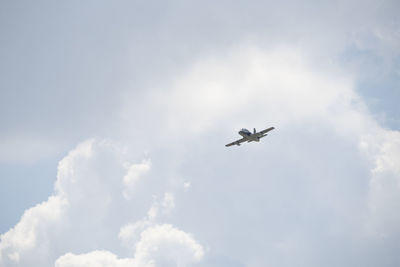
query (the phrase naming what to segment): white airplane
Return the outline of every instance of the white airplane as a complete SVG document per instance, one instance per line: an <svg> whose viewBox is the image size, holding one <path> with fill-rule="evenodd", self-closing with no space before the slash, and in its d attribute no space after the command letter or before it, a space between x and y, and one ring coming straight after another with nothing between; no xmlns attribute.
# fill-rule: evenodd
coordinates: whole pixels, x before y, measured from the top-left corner
<svg viewBox="0 0 400 267"><path fill-rule="evenodd" d="M252 133L248 130L244 128L239 131L239 135L243 136L243 138L235 141L224 146L228 147L234 145L238 145L238 146L243 142L250 142L254 141L259 142L261 138L267 136L267 132L271 131L271 130L275 129L274 127L270 127L270 128L258 132L257 133L255 127L253 133Z"/></svg>

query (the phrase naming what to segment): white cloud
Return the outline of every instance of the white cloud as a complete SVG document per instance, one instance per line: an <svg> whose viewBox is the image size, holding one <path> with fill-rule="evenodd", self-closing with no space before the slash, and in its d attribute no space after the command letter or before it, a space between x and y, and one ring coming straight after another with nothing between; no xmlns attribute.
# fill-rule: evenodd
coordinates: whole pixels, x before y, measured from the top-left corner
<svg viewBox="0 0 400 267"><path fill-rule="evenodd" d="M123 245L136 252L132 258L119 259L116 255L108 251L95 251L83 254L77 254L68 253L60 257L56 260L55 267L101 266L107 266L114 267L131 266L142 267L169 266L170 263L174 266L187 266L192 263L200 261L204 255L204 251L202 247L191 235L180 230L169 224L157 224L156 218L159 216L160 208L162 213L169 213L173 208L173 195L166 192L163 200L160 205L156 198L150 208L146 217L134 223L127 224L121 228L118 236Z"/></svg>
<svg viewBox="0 0 400 267"><path fill-rule="evenodd" d="M146 218L133 223L131 223L126 225L122 227L121 228L118 236L124 246L131 248L139 241L141 232L153 224L151 221Z"/></svg>
<svg viewBox="0 0 400 267"><path fill-rule="evenodd" d="M141 233L141 240L137 243L136 248L135 258L137 266L175 266L182 267L198 261L202 259L204 255L204 251L201 245L196 242L192 236L176 228L169 224L163 224L148 228Z"/></svg>
<svg viewBox="0 0 400 267"><path fill-rule="evenodd" d="M126 199L130 199L130 195L134 193L135 188L140 179L141 179L149 172L151 168L151 164L150 160L146 160L138 164L132 164L129 168L127 174L123 177L123 181L125 188L123 194Z"/></svg>
<svg viewBox="0 0 400 267"><path fill-rule="evenodd" d="M303 254L304 263L311 262L315 256L311 252L323 241L328 247L337 245L313 234L308 227L320 222L321 235L333 235L342 242L367 239L371 231L393 236L400 230L397 213L400 194L398 187L398 131L384 130L370 113L355 88L355 77L334 66L321 68L306 58L302 50L291 47L282 47L266 51L254 45L245 44L223 53L201 58L181 75L177 75L172 83L160 87L157 93L163 95L162 102L158 102L154 126L149 132L163 127L165 136L151 142L160 142L173 151L180 150L180 160L187 165L186 174L196 180L196 187L201 187L203 191L195 191L185 198L192 199L191 205L197 207L194 213L189 205L177 216L185 221L184 216L193 217L191 221L197 230L212 239L211 234L202 231L201 220L211 212L219 230L237 219L232 214L216 215L218 210L237 210L236 206L248 208L243 210L253 215L252 220L268 221L264 215L250 213L255 207L264 210L257 202L266 203L269 212L280 214L281 205L289 205L282 198L292 199L297 197L300 205L310 205L309 210L302 207L285 208L285 214L296 214L300 212L311 221L304 231L312 236L301 235L285 238L295 244L293 252L307 242L309 254ZM263 140L267 144L257 145L248 144L243 150L234 148L225 153L218 149L232 132L244 126L266 127L270 125L277 127L272 138ZM249 254L241 258L243 264L264 261L258 250L252 253L237 245ZM217 248L231 255L240 255L240 249L232 250L235 245L230 243ZM351 248L377 259L373 246ZM266 227L264 233L248 232L248 239L266 237L270 230ZM244 232L249 226L243 222L240 229L225 230L228 237L237 231ZM271 188L282 186L283 181L290 183L278 195ZM334 248L325 247L319 251L321 255ZM260 196L255 204L248 195ZM226 157L230 164L223 164L219 157ZM274 226L279 229L276 235L283 234L283 227ZM267 242L280 243L281 237ZM127 117L134 117L127 107ZM209 196L214 187L219 192ZM219 243L216 236L210 243ZM286 220L297 220L290 215ZM190 155L193 162L184 159ZM257 187L247 183L260 183ZM351 260L363 262L358 257ZM269 193L262 194L262 188ZM270 182L275 178L280 182ZM306 191L303 197L301 189ZM255 182L256 177L263 177ZM286 224L282 218L281 225Z"/></svg>
<svg viewBox="0 0 400 267"><path fill-rule="evenodd" d="M195 62L192 67L175 76L172 83L167 83L168 87L161 85L150 93L148 100L155 103L157 110L146 110L149 115L154 111L157 116L148 118L154 128L149 128L150 132L162 128L164 138L160 138L162 142L176 142L173 138L192 138L192 135L205 133L221 126L228 127L234 122L237 128L244 124L264 126L269 123L282 127L307 120L319 119L331 123L346 123L346 120L339 121L340 116L345 116L356 110L357 104L362 105L353 89L353 77L336 69L317 69L304 57L304 53L301 49L290 47L279 47L265 51L254 44L243 44L221 54L205 56ZM128 118L137 117L136 109L132 110L130 100L123 111ZM345 131L346 127L359 127L354 122L337 129ZM354 116L360 113L355 112ZM140 108L145 110L144 106Z"/></svg>
<svg viewBox="0 0 400 267"><path fill-rule="evenodd" d="M154 197L153 203L147 212L147 216L139 220L134 223L130 223L124 226L120 229L118 237L125 246L129 247L133 247L139 239L140 235L144 230L148 228L156 225L158 219L163 216L170 215L175 206L174 194L167 192L164 194L164 198L160 204L156 197Z"/></svg>
<svg viewBox="0 0 400 267"><path fill-rule="evenodd" d="M136 251L133 258L118 259L116 255L108 251L94 251L89 253L77 255L70 253L62 256L56 260L55 267L62 267L98 266L117 267L126 267L124 266L141 267L170 266L184 267L199 261L203 258L204 254L203 248L194 240L192 236L168 224L158 225L148 228L142 232L140 241L136 244Z"/></svg>
<svg viewBox="0 0 400 267"><path fill-rule="evenodd" d="M134 154L149 149L152 160L126 156L124 149L108 141L90 140L82 143L60 162L54 195L45 202L27 210L18 224L0 238L0 266L51 266L58 257L57 265L102 264L121 266L136 261L148 265L166 263L170 255L182 265L199 260L202 251L191 236L176 227L188 230L210 246L211 255L206 265L282 266L381 265L381 260L398 259L398 250L386 240L392 238L397 244L400 225L399 208L399 132L383 129L370 114L355 89L355 75L378 77L375 72L386 68L396 74L396 60L399 54L398 0L360 1L325 2L279 4L273 1L231 2L228 8L225 2L205 1L188 4L167 1L158 7L135 2L121 6L102 4L93 9L93 3L66 4L65 8L27 8L14 13L16 6L5 5L5 21L14 27L4 27L5 44L0 64L5 73L2 77L1 117L3 134L0 143L0 162L31 162L53 156L84 136L108 136L128 144ZM274 125L277 129L259 143L226 150L223 144L237 137L236 130L242 127L264 127ZM348 72L355 60L360 73ZM332 257L330 264L316 260L318 256L322 259ZM356 59L348 59L347 47L356 50L350 52ZM371 239L362 243L365 228ZM347 253L352 257L334 262ZM342 60L346 62L337 68L334 63ZM380 255L374 244L387 253ZM117 100L123 96L123 109ZM174 247L179 255L167 251ZM384 237L377 244L375 236ZM27 177L33 186L34 177ZM140 249L133 253L136 243Z"/></svg>
<svg viewBox="0 0 400 267"><path fill-rule="evenodd" d="M399 201L399 132L383 129L368 112L362 100L355 91L352 76L332 67L325 69L317 68L303 56L302 51L288 47L265 51L253 45L246 44L221 54L202 58L183 73L175 76L172 83L160 85L159 90L149 92L149 99L132 108L131 99L122 111L126 118L135 119L146 113L149 125L145 130L159 135L147 135L140 143L149 147L153 159L127 165L126 151L108 141L89 140L81 144L60 162L54 197L66 202L59 207L62 218L53 232L48 231L49 220L34 207L33 221L43 221L43 236L35 227L26 234L23 225L32 225L24 216L14 230L3 235L0 245L3 264L18 260L21 266L39 263L43 266L50 265L58 258L57 266L92 264L152 266L165 266L172 262L179 266L186 266L205 258L205 264L228 258L235 264L259 266L267 261L273 266L283 266L278 257L285 256L287 265L292 265L299 259L306 265L316 265L332 251L348 251L372 257L373 247L361 248L352 246L367 236L373 241L375 237L370 232L389 236L399 232L399 218L396 212ZM258 144L247 144L239 149L225 149L224 145L236 128L254 126L258 127L276 126L275 133ZM207 242L211 255L208 259L202 247L192 236L166 221L170 220ZM44 244L42 253L36 253L36 246L31 244ZM43 206L48 210L58 210L46 202ZM357 263L368 261L360 257L351 259ZM190 193L179 194L190 187ZM57 251L50 250L49 246L58 247ZM152 111L150 103L158 106Z"/></svg>
<svg viewBox="0 0 400 267"><path fill-rule="evenodd" d="M370 215L370 221L368 225L368 230L374 234L380 236L388 236L400 234L400 214L396 211L400 210L400 132L386 130L382 130L382 141L378 143L379 149L377 154L373 155L373 160L375 160L375 168L373 168L371 172L369 201Z"/></svg>
<svg viewBox="0 0 400 267"><path fill-rule="evenodd" d="M66 200L59 196L51 196L47 201L37 205L25 211L19 223L7 232L1 235L0 248L0 266L4 266L21 263L21 265L27 264L30 260L34 261L38 260L42 257L46 257L46 251L49 249L48 236L53 234L59 230L59 225L61 225L64 218L65 209L68 205Z"/></svg>
<svg viewBox="0 0 400 267"><path fill-rule="evenodd" d="M169 192L166 192L164 196L164 200L162 201L161 206L162 206L164 211L166 214L170 214L175 207L175 199L173 194Z"/></svg>
<svg viewBox="0 0 400 267"><path fill-rule="evenodd" d="M55 185L55 194L46 201L26 211L17 225L1 236L0 247L0 266L30 266L34 265L51 266L57 258L56 266L130 266L134 259L121 259L104 248L120 249L117 239L118 229L123 225L132 222L141 210L135 210L135 204L121 196L126 187L126 177L135 177L135 179L148 172L150 168L150 161L146 160L141 163L132 165L126 171L126 156L125 149L109 141L91 139L80 144L59 162L57 178ZM153 230L161 234L162 244L171 245L182 250L184 262L199 259L197 250L192 253L196 255L192 257L188 254L194 243L201 250L200 245L187 234L171 226L158 225L156 220L160 211L160 215L169 214L174 207L174 194L166 192L161 203L155 200L148 213L148 218L137 221L135 225L143 224L138 234L145 233L143 238L134 239L131 228L122 228L120 236L122 241L130 242L132 251L135 244L145 243L138 252L141 261L147 261L150 265L152 257L151 249L161 241L152 235ZM179 238L184 238L183 243L176 247L175 235ZM97 247L104 250L80 254ZM171 259L180 263L179 252ZM154 254L157 260L163 251L158 251ZM190 246L187 250L183 249L185 245Z"/></svg>
<svg viewBox="0 0 400 267"><path fill-rule="evenodd" d="M118 259L116 255L108 251L94 251L89 253L77 255L71 254L73 253L68 253L57 259L55 263L55 267L85 267L89 266L104 267L123 267L134 266L132 259Z"/></svg>

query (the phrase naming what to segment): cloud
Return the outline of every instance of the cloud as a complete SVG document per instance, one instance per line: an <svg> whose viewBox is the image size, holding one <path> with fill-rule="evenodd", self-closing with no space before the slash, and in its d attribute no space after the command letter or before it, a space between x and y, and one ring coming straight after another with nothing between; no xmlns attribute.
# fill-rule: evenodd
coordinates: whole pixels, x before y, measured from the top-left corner
<svg viewBox="0 0 400 267"><path fill-rule="evenodd" d="M281 267L280 256L291 257L287 265L293 265L299 258L306 266L339 261L331 258L330 251L349 251L364 257L346 255L347 262L358 264L373 264L379 262L379 251L393 247L391 241L384 241L376 246L361 243L373 244L381 233L395 241L398 233L397 199L400 195L398 185L398 131L383 128L370 112L356 88L356 75L333 65L323 68L308 58L302 49L282 46L266 50L252 44L246 43L221 53L210 54L195 61L190 68L175 76L170 83L162 83L149 94L148 101L155 101L156 108L147 110L146 114L157 114L149 119L147 128L151 132L164 129L162 137L150 139L154 152L161 147L175 152L180 164L177 168L183 177L193 185L185 200L177 203L176 219L210 244L212 255L219 259L233 257L233 263L259 265L267 261ZM259 145L249 145L224 151L222 145L237 137L231 133L242 127L266 127L270 125L277 129ZM135 111L125 107L126 117L135 118ZM394 253L386 256L393 263L398 259ZM255 242L257 248L242 246L247 242ZM238 234L238 244L231 239ZM214 224L213 230L203 225ZM210 260L205 264L216 264ZM167 163L171 159L163 157Z"/></svg>
<svg viewBox="0 0 400 267"><path fill-rule="evenodd" d="M141 163L137 164L132 164L129 168L127 173L124 177L123 179L123 183L125 187L123 194L126 199L130 199L130 194L132 194L134 189L141 178L147 174L150 170L151 166L151 162L148 160L146 160Z"/></svg>
<svg viewBox="0 0 400 267"><path fill-rule="evenodd" d="M148 228L141 233L141 240L137 243L136 248L135 258L137 266L175 266L182 267L198 261L202 259L204 255L204 251L201 245L196 242L193 237L186 233L177 229L171 225L165 224Z"/></svg>
<svg viewBox="0 0 400 267"><path fill-rule="evenodd" d="M204 255L204 249L190 235L168 224L158 225L148 228L141 233L141 239L136 245L136 251L133 258L119 259L112 253L108 251L94 251L89 253L77 255L67 253L56 260L55 267L62 267L96 266L119 267L128 266L139 267L172 266L185 267L202 259Z"/></svg>
<svg viewBox="0 0 400 267"><path fill-rule="evenodd" d="M133 247L140 238L140 234L146 229L150 227L155 226L157 221L160 217L164 217L170 215L172 211L175 207L174 195L170 192L166 192L163 199L160 204L155 196L151 206L147 212L147 216L139 220L134 223L130 223L124 226L120 229L118 237L125 246L129 247Z"/></svg>
<svg viewBox="0 0 400 267"><path fill-rule="evenodd" d="M59 229L58 226L62 224L65 214L65 210L68 204L62 197L56 196L51 196L47 201L37 205L25 211L19 223L6 233L1 235L0 250L0 266L11 266L15 264L28 265L32 262L44 263L47 256L47 251L50 250L48 236L56 234Z"/></svg>
<svg viewBox="0 0 400 267"><path fill-rule="evenodd" d="M126 266L134 262L145 262L150 266L156 261L163 261L165 256L168 261L186 263L200 260L202 256L202 247L188 234L169 224L158 224L156 216L169 214L174 207L174 197L172 193L165 193L161 203L154 201L148 213L149 226L139 230L140 238L135 241L132 237L130 250L134 250L137 245L135 258L120 259L106 249L117 250L121 251L117 236L120 227L135 220L140 213L140 209L135 210L135 204L123 197L123 193L126 188L126 177L139 177L150 170L149 160L134 164L128 164L126 152L124 148L110 141L90 139L80 144L63 159L59 163L54 195L50 196L48 200L26 211L17 225L7 232L1 235L0 248L0 266L30 266L34 265L51 266L56 260L56 266L84 266L88 264L96 264L100 266ZM176 250L172 258L162 251L172 245ZM123 216L118 209L134 213ZM133 189L133 184L129 184L129 189ZM126 240L128 234L122 234ZM92 249L97 247L103 250Z"/></svg>
<svg viewBox="0 0 400 267"><path fill-rule="evenodd" d="M71 253L66 253L68 254L62 256L56 260L55 265L57 267L82 267L87 266L110 267L123 267L134 266L133 261L129 259L118 259L116 255L108 251L95 251L88 253L79 255L75 255Z"/></svg>
<svg viewBox="0 0 400 267"><path fill-rule="evenodd" d="M80 144L60 162L53 198L59 199L59 214L54 225L36 207L32 208L32 221L41 221L41 226L32 230L33 235L23 235L26 228L18 225L35 225L23 216L16 227L3 235L0 244L3 265L16 263L22 266L36 264L47 267L55 262L59 266L95 263L119 266L134 264L140 266L197 265L214 266L254 265L292 266L296 264L310 266L333 265L374 265L382 259L378 252L394 246L382 236L395 240L399 229L397 210L399 171L397 157L400 151L397 131L382 128L370 113L355 88L353 75L333 66L321 68L311 61L301 49L283 46L265 50L253 44L246 43L219 54L213 54L200 58L184 71L173 76L169 83L161 82L133 106L128 96L120 109L124 119L118 131L130 135L131 120L143 123L146 135L131 135L125 148L107 140L91 139ZM223 145L235 137L236 128L255 126L259 129L271 125L277 128L260 143L226 149ZM152 157L132 155L138 139ZM46 202L41 205L50 213L58 210ZM397 253L386 256L388 262L397 262ZM38 254L33 244L43 244Z"/></svg>
<svg viewBox="0 0 400 267"><path fill-rule="evenodd" d="M399 132L383 128L369 111L361 95L366 89L360 83L387 78L394 73L392 86L396 88L399 47L398 1L291 2L282 5L278 1L256 1L231 3L210 1L191 3L168 1L157 5L134 2L117 5L97 2L69 3L44 7L37 3L27 8L11 4L3 4L2 13L6 27L2 28L0 113L1 121L0 162L30 162L53 157L88 136L106 136L126 145L122 147L110 141L93 139L81 143L60 162L54 193L48 200L27 210L15 226L0 237L0 266L46 266L76 264L102 263L121 265L137 262L144 264L168 264L170 255L175 262L183 265L198 261L205 266L295 266L365 266L398 265L399 211ZM261 142L227 150L223 145L239 136L235 132L242 127L261 129L270 125L277 129ZM380 82L370 85L380 98L390 99L397 109L397 97ZM201 257L199 244L206 244L208 253ZM35 177L27 177L27 187L35 185ZM168 252L171 247L183 254L182 258ZM141 155L145 149L152 157ZM198 240L180 229L193 233ZM141 249L135 251L136 244L142 244ZM153 251L159 245L164 251Z"/></svg>
<svg viewBox="0 0 400 267"><path fill-rule="evenodd" d="M400 215L395 211L400 209L400 194L400 132L384 130L381 137L382 141L377 144L378 148L377 154L375 154L373 158L375 167L371 171L371 178L369 183L370 189L369 197L370 221L368 228L375 235L386 237L400 234Z"/></svg>
<svg viewBox="0 0 400 267"><path fill-rule="evenodd" d="M279 127L286 127L291 124L309 122L314 120L329 127L334 127L335 132L353 136L361 130L370 126L377 127L374 119L368 114L365 105L354 90L354 78L351 73L345 73L338 68L333 67L322 69L312 63L301 49L288 46L281 46L265 50L253 43L244 43L220 54L210 54L195 61L190 68L174 76L172 82L162 84L149 91L149 95L145 97L144 103L153 102L154 106L142 105L140 109L145 110L149 116L146 128L151 132L163 129L163 135L158 138L151 137L152 148L157 141L179 143L176 138L192 139L211 130L224 128L231 131L232 125L238 128L246 124L262 127L267 123L274 124ZM122 111L126 117L141 121L136 110L132 108L128 97Z"/></svg>
<svg viewBox="0 0 400 267"><path fill-rule="evenodd" d="M177 70L184 70L191 61L215 51L221 53L247 40L258 43L267 49L286 44L306 50L308 55L327 65L344 57L347 64L349 56L346 51L350 46L356 48L352 62L356 61L360 73L372 76L384 66L375 60L383 55L384 61L392 61L398 54L398 24L397 16L398 2L393 0L378 1L343 1L332 3L326 2L320 3L291 1L287 6L277 2L253 0L245 3L231 3L208 1L188 4L174 1L168 1L159 6L134 2L116 6L109 3L102 3L93 10L93 2L82 3L68 2L61 9L57 6L42 8L45 4L37 4L36 8L20 10L18 5L6 4L2 6L4 21L13 27L2 27L3 45L1 50L3 75L1 80L2 94L1 100L2 138L6 143L0 142L1 152L0 161L25 161L28 156L30 161L40 158L45 159L66 150L87 136L112 134L115 124L118 119L119 98L125 96L125 87L131 80L135 81L135 99L140 99L146 85L152 86L160 80L175 75ZM22 140L14 141L15 135L22 132L27 135ZM362 60L366 51L370 55L367 64ZM29 143L31 148L22 147L18 141ZM41 150L39 145L31 147L34 143L46 145L46 149ZM150 20L148 14L158 14ZM108 23L111 15L114 24ZM109 15L103 10L113 10ZM64 133L73 128L75 132ZM45 23L54 20L54 25Z"/></svg>
<svg viewBox="0 0 400 267"><path fill-rule="evenodd" d="M56 260L55 267L67 266L69 267L88 266L108 266L112 267L129 266L139 267L168 266L187 266L192 263L196 263L202 259L204 255L204 249L191 235L180 230L170 224L157 224L157 216L168 213L173 209L173 195L170 193L165 193L164 199L160 204L156 199L147 213L146 217L134 223L128 224L120 228L119 237L123 245L135 252L133 257L120 259L114 254L108 251L95 251L83 254L77 254L67 253Z"/></svg>

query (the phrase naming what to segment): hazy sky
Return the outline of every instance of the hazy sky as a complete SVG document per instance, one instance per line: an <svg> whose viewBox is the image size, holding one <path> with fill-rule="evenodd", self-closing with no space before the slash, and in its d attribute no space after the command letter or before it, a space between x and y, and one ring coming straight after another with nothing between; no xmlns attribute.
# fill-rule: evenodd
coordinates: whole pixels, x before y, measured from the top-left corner
<svg viewBox="0 0 400 267"><path fill-rule="evenodd" d="M0 266L179 266L400 266L400 232L400 22L398 1L261 1L50 1L0 1ZM250 143L228 148L223 145L239 138L238 131L242 127L260 130L272 126L277 128L259 143Z"/></svg>

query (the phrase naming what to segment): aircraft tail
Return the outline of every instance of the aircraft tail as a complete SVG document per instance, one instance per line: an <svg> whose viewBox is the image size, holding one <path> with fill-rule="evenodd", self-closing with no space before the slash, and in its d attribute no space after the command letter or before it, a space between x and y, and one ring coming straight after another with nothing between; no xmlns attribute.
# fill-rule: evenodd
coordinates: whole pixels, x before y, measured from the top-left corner
<svg viewBox="0 0 400 267"><path fill-rule="evenodd" d="M257 133L256 132L256 128L254 128L253 134Z"/></svg>

